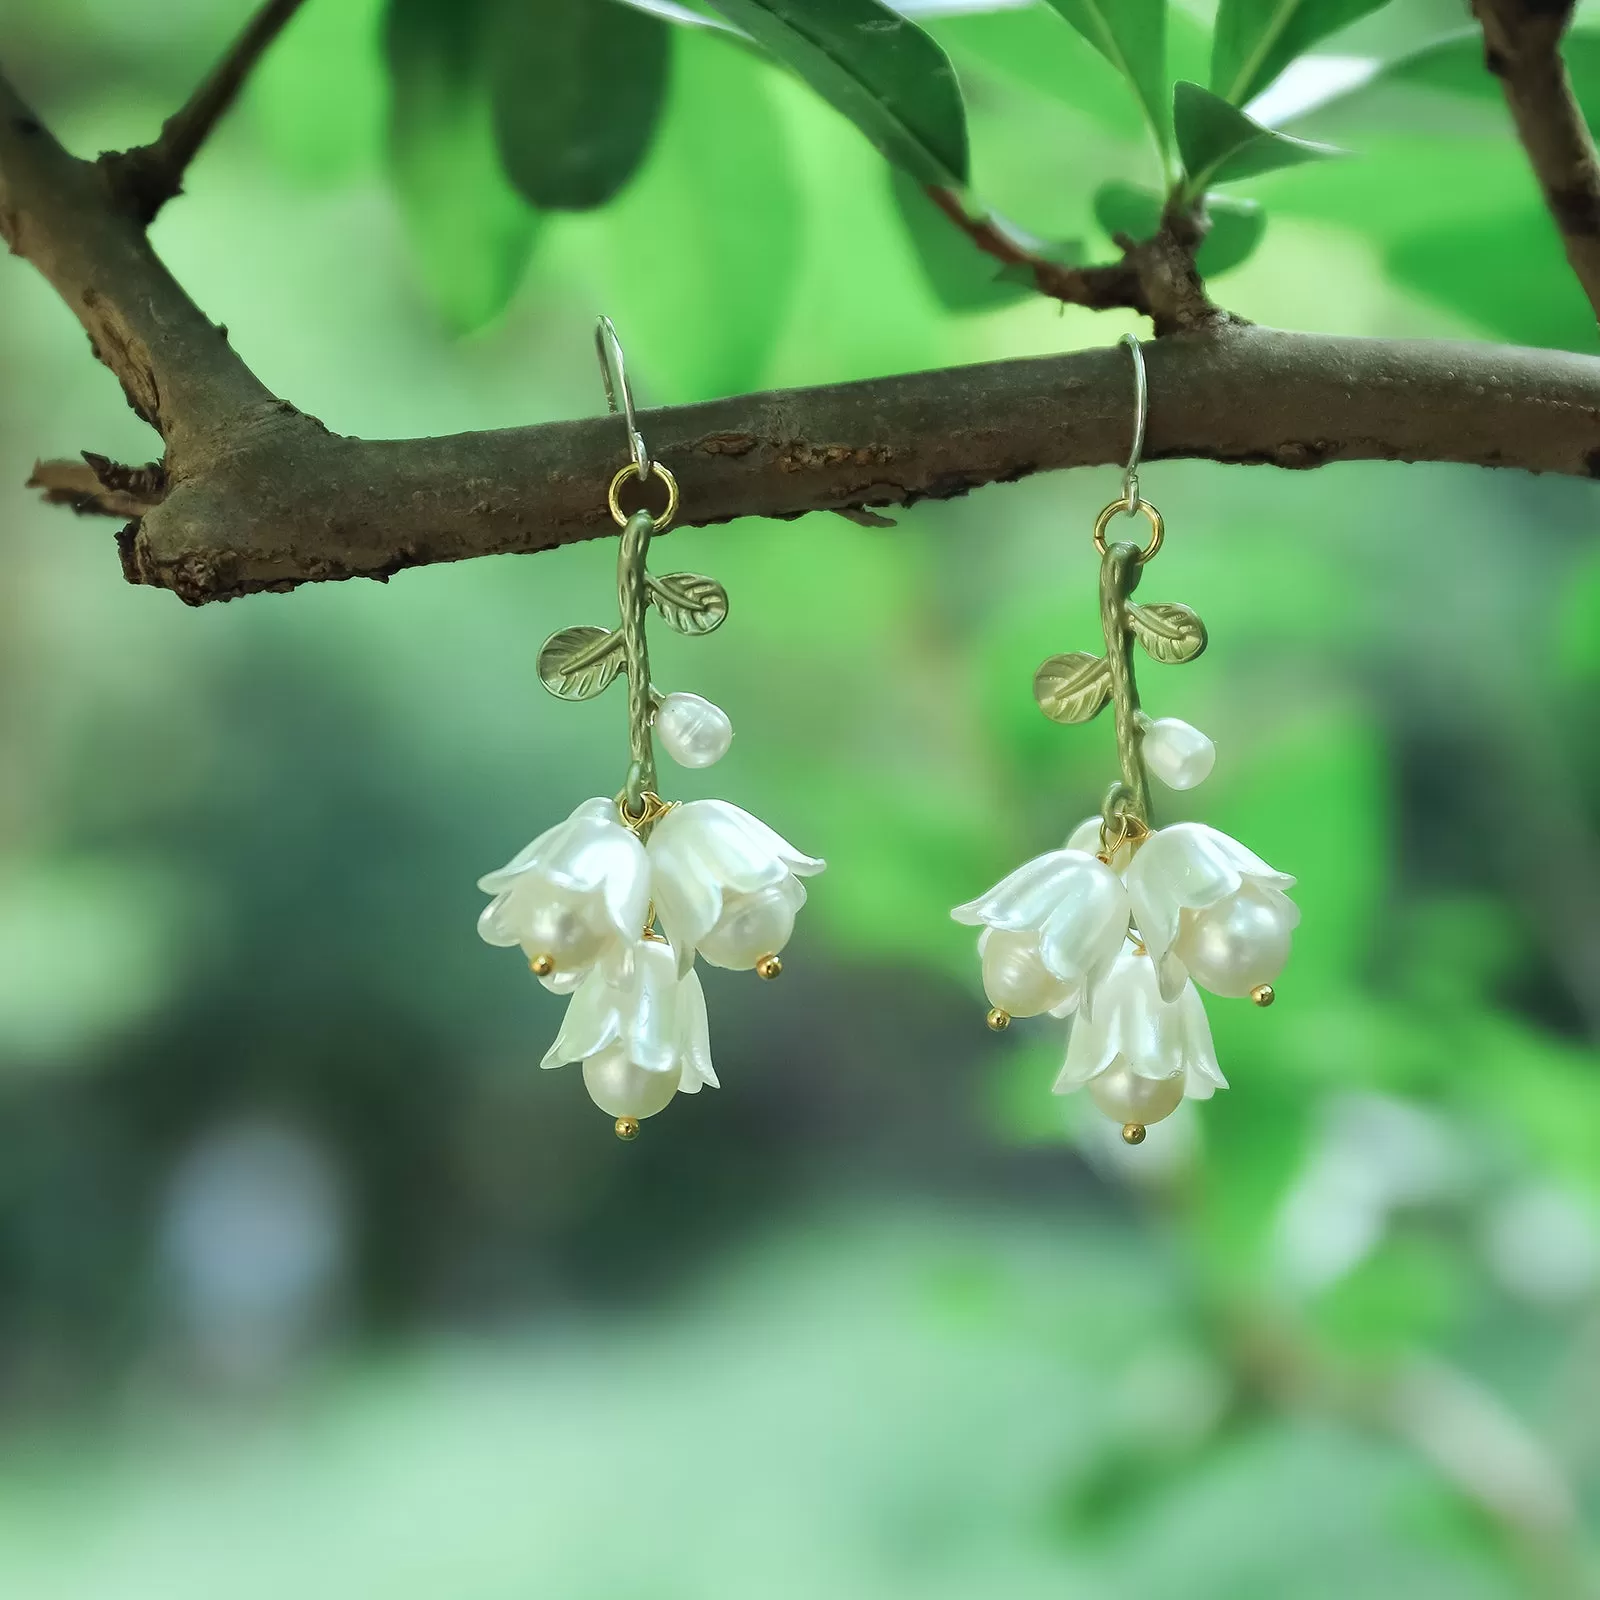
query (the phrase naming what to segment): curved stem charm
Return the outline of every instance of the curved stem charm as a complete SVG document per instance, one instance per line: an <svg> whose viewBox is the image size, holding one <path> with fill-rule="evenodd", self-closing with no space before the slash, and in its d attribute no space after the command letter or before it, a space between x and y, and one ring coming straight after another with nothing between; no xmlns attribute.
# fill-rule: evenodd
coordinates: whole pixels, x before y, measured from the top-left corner
<svg viewBox="0 0 1600 1600"><path fill-rule="evenodd" d="M1204 651L1208 639L1202 621L1189 607L1175 603L1137 604L1130 598L1141 578L1143 567L1160 549L1164 537L1162 517L1147 501L1139 500L1135 508L1150 522L1150 539L1143 548L1129 542L1107 543L1104 535L1111 518L1126 509L1121 499L1111 502L1096 520L1093 537L1101 556L1100 613L1106 652L1102 657L1081 651L1052 656L1035 673L1034 694L1043 712L1058 723L1089 722L1109 704L1113 705L1121 779L1110 787L1103 805L1103 819L1108 830L1120 823L1120 838L1151 828L1149 782L1143 754L1144 720L1134 669L1134 645L1136 640L1151 658L1166 665L1194 660Z"/></svg>
<svg viewBox="0 0 1600 1600"><path fill-rule="evenodd" d="M1130 818L1148 829L1150 822L1149 782L1141 751L1140 701L1133 660L1134 632L1129 620L1127 599L1139 582L1142 562L1138 546L1121 541L1110 546L1102 558L1100 582L1100 609L1122 780L1109 791L1103 809L1107 828L1119 817Z"/></svg>
<svg viewBox="0 0 1600 1600"><path fill-rule="evenodd" d="M629 516L621 536L618 565L618 595L625 668L629 685L628 708L630 761L623 799L627 814L640 817L645 807L644 794L654 792L657 784L652 723L655 699L651 688L646 619L649 601L647 586L647 556L656 522L648 511L640 510ZM639 831L643 835L649 823L643 823Z"/></svg>

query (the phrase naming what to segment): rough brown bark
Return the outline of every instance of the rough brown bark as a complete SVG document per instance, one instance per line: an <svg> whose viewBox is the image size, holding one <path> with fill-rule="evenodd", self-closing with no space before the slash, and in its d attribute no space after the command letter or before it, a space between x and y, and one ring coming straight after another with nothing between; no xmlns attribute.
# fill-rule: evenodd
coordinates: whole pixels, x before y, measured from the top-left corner
<svg viewBox="0 0 1600 1600"><path fill-rule="evenodd" d="M537 551L611 532L604 487L627 455L619 422L604 418L426 440L368 441L337 436L266 389L168 273L147 242L138 202L98 164L69 156L0 78L0 234L52 282L138 410L164 437L167 455L156 472L104 462L42 464L37 475L52 496L84 509L140 513L118 539L129 580L167 587L191 603L494 553ZM1147 346L1152 401L1146 455L1305 467L1352 459L1436 460L1600 476L1600 360L1565 353L1437 343L1327 338L1218 322ZM1129 445L1129 378L1125 353L1113 348L744 397L642 414L651 450L680 477L686 523L908 504L1051 468L1121 462Z"/></svg>
<svg viewBox="0 0 1600 1600"><path fill-rule="evenodd" d="M132 544L132 578L170 588L193 603L317 579L386 575L409 566L509 551L535 551L615 532L605 507L605 485L628 455L620 424L611 417L433 439L367 441L337 437L297 416L191 472L143 522ZM1131 423L1127 354L1113 348L753 396L640 414L649 447L680 479L684 522L701 525L749 515L790 516L812 510L909 504L1048 469L1123 461ZM1576 355L1472 345L1330 338L1247 327L1163 339L1146 348L1152 402L1145 455L1307 468L1349 459L1436 460L1589 475L1600 473L1600 361Z"/></svg>

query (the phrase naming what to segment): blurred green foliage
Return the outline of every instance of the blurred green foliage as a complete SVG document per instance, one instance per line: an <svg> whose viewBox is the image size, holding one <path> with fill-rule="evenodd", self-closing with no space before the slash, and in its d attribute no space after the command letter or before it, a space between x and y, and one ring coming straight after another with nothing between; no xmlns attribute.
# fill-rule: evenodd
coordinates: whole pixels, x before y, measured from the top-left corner
<svg viewBox="0 0 1600 1600"><path fill-rule="evenodd" d="M475 878L580 799L621 781L621 703L562 706L538 689L533 659L549 628L609 601L608 542L189 612L121 582L107 534L17 492L34 456L90 447L141 460L154 448L43 283L14 263L0 315L0 481L9 485L0 689L0 1592L44 1599L574 1595L1576 1596L1590 1591L1600 1459L1600 907L1598 903L1600 585L1589 488L1438 468L1338 467L1298 476L1171 462L1144 473L1170 524L1161 588L1207 617L1209 655L1152 692L1217 739L1216 776L1164 814L1202 815L1298 875L1305 920L1275 1008L1211 1007L1230 1091L1128 1151L1080 1103L1052 1098L1060 1025L985 1033L970 940L947 910L1089 813L1114 762L1109 728L1058 729L1032 703L1033 667L1094 632L1089 520L1115 487L1107 473L997 487L872 530L829 517L672 533L672 565L718 574L733 610L711 642L660 641L655 676L726 706L739 737L716 772L673 775L679 795L727 794L828 860L780 985L707 978L722 1090L677 1108L632 1149L612 1142L572 1073L536 1073L559 1007L472 935ZM1366 7L1225 5L1144 28L1104 31L1091 4L912 17L850 86L799 22L858 23L871 5L720 5L767 53L718 28L553 4L535 93L492 6L309 0L155 232L157 247L267 382L344 432L441 433L599 411L590 319L615 317L646 404L1108 342L1131 324L1019 297L916 191L949 180L1057 251L1147 229L1174 183L1157 145L1179 82L1219 126L1293 44L1368 63L1249 115L1349 155L1253 175L1208 202L1219 297L1247 317L1337 332L1510 337L1592 351L1596 333L1502 112L1450 7L1400 0L1335 33ZM148 138L240 20L217 9L19 0L0 21L0 56L75 149ZM617 104L564 74L627 38L659 60ZM1600 96L1600 51L1580 32L1570 58L1585 103ZM590 118L606 136L577 154L542 147ZM908 41L928 71L908 101L895 49Z"/></svg>

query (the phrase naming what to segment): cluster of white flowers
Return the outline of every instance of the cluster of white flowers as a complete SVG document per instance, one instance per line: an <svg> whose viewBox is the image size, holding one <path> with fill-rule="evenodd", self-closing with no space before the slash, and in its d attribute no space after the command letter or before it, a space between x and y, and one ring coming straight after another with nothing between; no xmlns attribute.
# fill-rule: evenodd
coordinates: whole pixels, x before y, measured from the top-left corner
<svg viewBox="0 0 1600 1600"><path fill-rule="evenodd" d="M774 977L806 893L801 878L823 871L824 861L804 855L750 813L721 800L697 800L665 809L644 844L611 799L594 798L528 845L507 866L478 880L480 889L494 897L479 918L479 934L492 945L521 947L543 986L571 998L562 1026L542 1064L546 1069L579 1060L591 1099L616 1120L619 1135L633 1137L639 1121L662 1110L676 1094L718 1085L711 1063L706 1008L694 962L697 952L713 965Z"/></svg>
<svg viewBox="0 0 1600 1600"><path fill-rule="evenodd" d="M1218 996L1249 998L1269 1005L1300 914L1285 893L1295 882L1216 829L1191 821L1152 831L1112 829L1109 842L1100 816L1074 829L1065 848L1034 858L977 899L953 910L956 921L981 927L978 943L992 1028L1041 1013L1073 1018L1057 1094L1086 1087L1095 1104L1137 1144L1147 1125L1171 1114L1185 1097L1204 1099L1225 1086L1196 984ZM1167 723L1170 745L1187 751L1183 775L1197 783L1210 769L1210 741L1187 725ZM1191 776L1195 751L1202 753L1200 778Z"/></svg>

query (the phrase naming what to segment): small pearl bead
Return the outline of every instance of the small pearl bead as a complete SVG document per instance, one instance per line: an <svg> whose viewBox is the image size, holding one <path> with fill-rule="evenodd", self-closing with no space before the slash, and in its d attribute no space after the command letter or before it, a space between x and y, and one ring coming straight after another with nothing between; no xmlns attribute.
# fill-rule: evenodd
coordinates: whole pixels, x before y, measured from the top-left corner
<svg viewBox="0 0 1600 1600"><path fill-rule="evenodd" d="M795 913L793 905L784 895L781 884L751 893L727 895L719 921L700 943L700 952L710 964L733 970L750 970L764 957L774 956L783 949L793 932Z"/></svg>
<svg viewBox="0 0 1600 1600"><path fill-rule="evenodd" d="M695 694L677 692L665 697L656 713L654 727L665 752L679 765L689 768L706 768L718 761L728 752L733 735L731 721L719 707Z"/></svg>
<svg viewBox="0 0 1600 1600"><path fill-rule="evenodd" d="M1039 954L1038 936L1032 933L991 930L985 943L982 961L983 982L986 994L994 1007L1012 1017L1029 1017L1051 1010L1065 1002L1071 995L1073 986L1058 979L1044 966Z"/></svg>
<svg viewBox="0 0 1600 1600"><path fill-rule="evenodd" d="M1164 1119L1175 1111L1184 1098L1185 1076L1181 1071L1167 1078L1151 1079L1135 1073L1123 1058L1119 1057L1104 1071L1089 1082L1088 1091L1096 1106L1114 1122L1144 1126Z"/></svg>
<svg viewBox="0 0 1600 1600"><path fill-rule="evenodd" d="M1146 766L1163 784L1175 790L1187 790L1203 782L1212 772L1215 760L1215 745L1206 735L1181 719L1161 717L1145 726L1141 747Z"/></svg>
<svg viewBox="0 0 1600 1600"><path fill-rule="evenodd" d="M646 1071L630 1061L622 1044L613 1044L583 1062L582 1073L585 1085L592 1100L601 1110L614 1117L644 1119L661 1111L676 1094L681 1075L678 1069L666 1072Z"/></svg>
<svg viewBox="0 0 1600 1600"><path fill-rule="evenodd" d="M604 916L604 909L595 896L574 896L546 889L539 901L515 908L521 944L532 962L545 955L553 961L552 973L558 974L588 967L602 954L614 931Z"/></svg>
<svg viewBox="0 0 1600 1600"><path fill-rule="evenodd" d="M1243 998L1278 975L1288 958L1292 931L1287 914L1288 902L1281 892L1265 890L1248 883L1233 896L1199 913L1186 913L1174 949L1197 985L1222 997Z"/></svg>

